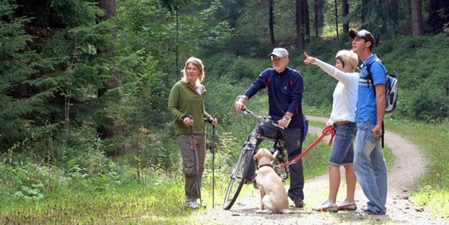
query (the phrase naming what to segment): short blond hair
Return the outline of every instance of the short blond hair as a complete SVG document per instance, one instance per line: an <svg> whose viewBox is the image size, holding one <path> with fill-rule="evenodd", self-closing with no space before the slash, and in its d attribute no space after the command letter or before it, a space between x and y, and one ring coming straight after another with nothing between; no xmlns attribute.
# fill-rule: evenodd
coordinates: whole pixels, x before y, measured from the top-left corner
<svg viewBox="0 0 449 225"><path fill-rule="evenodd" d="M343 64L349 63L354 70L357 67L358 63L358 55L351 50L340 50L336 55L336 57L335 58L340 60Z"/></svg>
<svg viewBox="0 0 449 225"><path fill-rule="evenodd" d="M186 82L188 82L188 80L186 72L187 67L190 63L196 67L200 72L199 76L198 77L197 82L202 83L204 79L205 75L204 70L204 66L202 62L203 61L198 58L194 57L190 57L185 63L183 70L182 69L183 76L182 80Z"/></svg>

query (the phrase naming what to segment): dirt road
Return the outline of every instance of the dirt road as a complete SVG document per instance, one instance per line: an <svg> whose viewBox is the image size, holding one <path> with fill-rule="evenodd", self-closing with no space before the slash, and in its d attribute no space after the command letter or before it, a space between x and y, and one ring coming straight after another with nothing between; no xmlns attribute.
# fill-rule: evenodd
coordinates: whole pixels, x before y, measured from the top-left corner
<svg viewBox="0 0 449 225"><path fill-rule="evenodd" d="M367 200L364 196L360 186L357 186L356 195L356 202L359 209L355 211L340 212L336 213L320 212L316 212L312 210L313 206L323 201L327 198L328 188L328 175L326 174L306 181L304 192L306 196L305 202L307 206L303 209L290 208L294 211L292 214L260 214L255 212L260 205L260 200L258 191L248 187L243 187L251 190L244 195L240 196L236 203L231 210L223 210L221 204L216 204L215 208L209 207L205 210L200 211L191 217L192 223L199 224L280 224L284 225L293 224L420 224L449 224L449 221L431 215L425 207L414 205L408 201L409 192L409 188L412 187L425 172L427 162L419 149L409 141L394 133L386 131L385 136L385 144L391 149L396 158L395 164L389 169L388 178L388 187L387 214L383 216L366 215L360 211L360 208L366 204ZM323 128L311 127L309 132L320 135ZM345 187L340 187L338 201L345 197L344 191ZM325 122L328 119L319 117L308 117L310 120L321 121ZM344 184L344 173L342 168L342 184ZM292 202L289 203L293 206Z"/></svg>

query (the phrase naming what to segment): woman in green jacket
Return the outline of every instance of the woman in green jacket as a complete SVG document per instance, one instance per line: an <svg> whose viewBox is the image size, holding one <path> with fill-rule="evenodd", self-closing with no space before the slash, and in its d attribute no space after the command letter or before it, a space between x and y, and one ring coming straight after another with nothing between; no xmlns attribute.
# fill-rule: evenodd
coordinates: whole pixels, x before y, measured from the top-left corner
<svg viewBox="0 0 449 225"><path fill-rule="evenodd" d="M186 198L185 205L190 208L197 208L201 206L197 201L200 197L201 184L205 161L206 143L206 120L215 126L217 124L217 120L209 115L204 108L204 103L206 90L202 83L205 77L204 66L201 60L191 56L185 63L183 71L183 78L173 86L170 93L168 106L170 112L174 118L174 126L178 144L181 151L182 159L183 172L185 176L185 186L184 184Z"/></svg>

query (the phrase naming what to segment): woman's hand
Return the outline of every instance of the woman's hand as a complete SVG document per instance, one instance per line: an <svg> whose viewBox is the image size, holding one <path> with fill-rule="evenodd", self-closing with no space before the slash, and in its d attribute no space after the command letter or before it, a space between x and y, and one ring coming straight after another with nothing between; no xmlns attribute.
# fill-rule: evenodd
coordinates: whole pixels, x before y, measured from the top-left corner
<svg viewBox="0 0 449 225"><path fill-rule="evenodd" d="M193 119L187 116L187 118L186 116L183 120L183 123L187 126L188 126L192 127L194 122Z"/></svg>
<svg viewBox="0 0 449 225"><path fill-rule="evenodd" d="M210 118L210 123L214 126L216 126L218 122L216 118Z"/></svg>
<svg viewBox="0 0 449 225"><path fill-rule="evenodd" d="M314 59L316 58L309 56L305 51L304 54L305 58L304 62L306 65L310 64L314 64L316 60Z"/></svg>

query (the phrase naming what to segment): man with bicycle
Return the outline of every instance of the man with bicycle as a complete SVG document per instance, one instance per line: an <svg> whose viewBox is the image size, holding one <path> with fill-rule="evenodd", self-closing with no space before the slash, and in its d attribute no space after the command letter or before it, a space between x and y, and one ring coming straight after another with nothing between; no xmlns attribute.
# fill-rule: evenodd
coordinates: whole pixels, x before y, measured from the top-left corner
<svg viewBox="0 0 449 225"><path fill-rule="evenodd" d="M302 149L303 127L302 96L304 88L302 76L300 72L288 67L289 59L289 55L287 50L283 48L276 48L268 56L271 58L273 67L264 70L246 91L244 95L239 95L234 105L236 112L240 112L245 106L246 102L260 90L264 88L268 88L269 112L269 116L275 121L277 121L277 126L270 122L266 122L260 125L257 129L257 134L265 137L274 138L280 133L284 140L287 148L288 160L292 160L301 153ZM297 208L304 208L304 195L303 191L304 183L304 177L302 159L297 162L289 166L290 176L290 187L288 191L288 195ZM254 171L249 171L252 176L249 177L249 182L255 182L254 175ZM259 139L256 146L262 141ZM250 168L255 170L254 165Z"/></svg>

